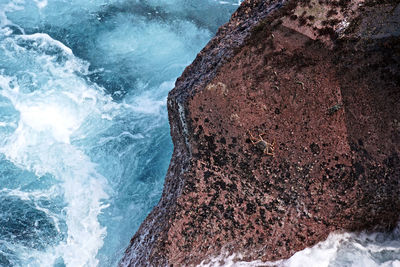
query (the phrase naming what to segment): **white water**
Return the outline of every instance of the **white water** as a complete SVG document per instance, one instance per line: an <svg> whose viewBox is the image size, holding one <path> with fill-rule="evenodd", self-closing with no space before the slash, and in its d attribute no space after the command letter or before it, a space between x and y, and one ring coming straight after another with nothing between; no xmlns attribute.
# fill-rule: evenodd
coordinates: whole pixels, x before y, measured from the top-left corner
<svg viewBox="0 0 400 267"><path fill-rule="evenodd" d="M33 89L20 86L18 77L9 76L4 74L0 76L0 94L15 110L19 116L12 122L16 127L14 131L6 132L2 141L0 151L5 157L9 161L20 168L34 173L38 177L49 174L62 184L62 194L65 205L61 216L68 228L66 235L66 240L44 251L34 251L33 256L31 251L26 251L22 248L19 254L22 262L44 266L51 265L58 258L62 258L65 264L69 266L98 265L98 260L93 257L103 245L103 241L106 231L105 227L101 226L97 218L106 205L103 201L108 198L106 179L96 171L96 166L86 154L77 147L71 144L71 140L86 121L94 120L103 124L109 123L115 113L119 111L119 107L97 87L89 85L81 78L77 74L87 69L84 63L76 59L69 48L52 39L46 34L35 34L4 38L1 47L13 57L11 61L29 58L30 63L37 68L30 73L37 82L30 83L34 85L40 83L40 87ZM28 191L13 196L28 195L33 193ZM38 192L46 197L46 190ZM52 216L58 219L52 219L55 223L59 220L56 216Z"/></svg>
<svg viewBox="0 0 400 267"><path fill-rule="evenodd" d="M400 227L397 227L393 232L389 233L331 233L326 241L321 242L310 248L305 249L296 253L288 259L274 262L263 262L259 260L248 262L242 260L242 255L225 252L218 256L202 262L198 267L218 267L222 266L227 267L258 267L265 266L288 267L332 267L336 266L345 267L400 267Z"/></svg>

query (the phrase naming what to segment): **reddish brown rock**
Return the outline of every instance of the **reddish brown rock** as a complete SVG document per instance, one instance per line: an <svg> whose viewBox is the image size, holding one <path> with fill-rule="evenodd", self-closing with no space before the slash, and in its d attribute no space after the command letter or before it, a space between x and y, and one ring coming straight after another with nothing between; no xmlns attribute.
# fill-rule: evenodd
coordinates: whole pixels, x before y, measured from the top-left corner
<svg viewBox="0 0 400 267"><path fill-rule="evenodd" d="M174 150L162 198L132 239L121 264L133 266L170 266L195 265L209 257L218 255L222 249L241 254L245 260L276 260L289 257L296 252L324 240L331 231L387 230L394 227L400 213L400 9L399 1L270 1L252 0L242 4L229 23L223 26L178 80L168 99L168 106ZM264 153L260 146L251 142L250 133L256 136L263 133L270 153L274 142L273 156Z"/></svg>

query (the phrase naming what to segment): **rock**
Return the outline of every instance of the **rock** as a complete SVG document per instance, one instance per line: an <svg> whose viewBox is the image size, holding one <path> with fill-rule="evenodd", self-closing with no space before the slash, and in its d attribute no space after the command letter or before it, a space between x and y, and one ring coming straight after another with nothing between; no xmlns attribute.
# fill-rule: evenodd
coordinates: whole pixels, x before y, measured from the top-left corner
<svg viewBox="0 0 400 267"><path fill-rule="evenodd" d="M251 0L243 3L228 23L220 28L217 34L184 72L169 95L168 106L174 151L166 179L162 198L135 234L121 262L121 266L193 266L224 251L241 255L243 260L276 260L290 257L296 252L323 240L333 231L390 230L396 225L400 211L400 111L400 1L345 0L335 1L272 1ZM275 142L272 157L251 142L250 133L257 139L259 134L270 146Z"/></svg>

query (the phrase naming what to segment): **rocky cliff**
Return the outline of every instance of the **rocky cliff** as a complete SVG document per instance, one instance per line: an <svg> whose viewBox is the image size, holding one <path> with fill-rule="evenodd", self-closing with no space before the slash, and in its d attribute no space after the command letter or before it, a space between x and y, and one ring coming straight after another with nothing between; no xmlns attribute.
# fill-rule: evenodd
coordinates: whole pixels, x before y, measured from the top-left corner
<svg viewBox="0 0 400 267"><path fill-rule="evenodd" d="M184 72L169 95L168 106L174 151L166 180L162 198L134 236L121 262L121 266L192 266L223 251L235 252L245 260L275 260L289 257L296 252L325 239L330 232L340 230L350 231L391 229L396 225L400 212L400 1L346 0L329 1L323 0L283 1L250 0L243 3L228 23L220 28L217 34Z"/></svg>

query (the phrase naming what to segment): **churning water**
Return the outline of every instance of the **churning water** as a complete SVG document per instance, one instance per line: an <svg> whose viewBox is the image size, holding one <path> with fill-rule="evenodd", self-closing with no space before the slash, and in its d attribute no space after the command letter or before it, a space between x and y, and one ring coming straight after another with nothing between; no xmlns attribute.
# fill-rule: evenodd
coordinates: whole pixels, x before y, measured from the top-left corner
<svg viewBox="0 0 400 267"><path fill-rule="evenodd" d="M259 260L250 262L237 260L243 256L239 254L232 254L228 251L212 259L203 261L198 267L268 267L266 266L275 267L400 267L400 225L392 233L333 233L324 241L319 243L313 247L305 249L294 254L291 258L274 262L263 262Z"/></svg>
<svg viewBox="0 0 400 267"><path fill-rule="evenodd" d="M0 0L0 266L115 266L121 257L131 237L145 217L160 198L164 178L172 152L166 108L166 97L175 80L217 30L237 7L237 1L185 0Z"/></svg>

